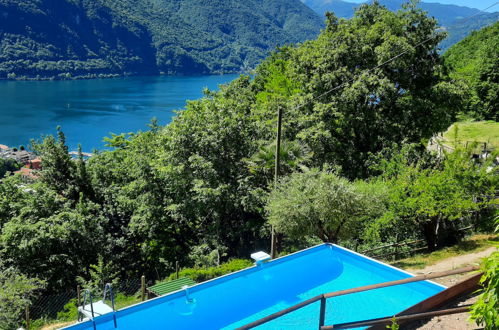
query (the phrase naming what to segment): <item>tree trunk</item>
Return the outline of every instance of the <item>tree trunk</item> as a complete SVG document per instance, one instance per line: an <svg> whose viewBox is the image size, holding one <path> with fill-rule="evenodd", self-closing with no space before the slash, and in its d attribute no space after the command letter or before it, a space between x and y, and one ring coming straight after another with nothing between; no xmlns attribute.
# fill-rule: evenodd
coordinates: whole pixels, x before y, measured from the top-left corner
<svg viewBox="0 0 499 330"><path fill-rule="evenodd" d="M438 245L438 232L439 222L437 218L433 217L428 221L423 224L423 232L427 245L428 251L432 252L436 250Z"/></svg>

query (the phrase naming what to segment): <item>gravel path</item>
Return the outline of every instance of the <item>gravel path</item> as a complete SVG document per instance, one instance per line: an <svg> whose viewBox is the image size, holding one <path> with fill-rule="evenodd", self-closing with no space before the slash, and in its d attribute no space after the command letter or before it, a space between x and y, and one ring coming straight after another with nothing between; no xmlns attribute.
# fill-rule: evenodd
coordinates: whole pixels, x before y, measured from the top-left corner
<svg viewBox="0 0 499 330"><path fill-rule="evenodd" d="M430 320L422 321L416 324L403 328L413 330L417 329L426 330L462 330L483 329L468 321L469 313L457 314L435 317ZM489 256L493 252L497 250L494 246L486 250L478 252L450 258L444 260L434 265L428 266L423 269L405 269L416 275L426 273L444 271L479 264L482 258ZM460 274L433 280L436 282L448 286L453 285L469 277L469 274ZM473 304L478 299L476 295L471 295L445 307L455 307L463 305Z"/></svg>

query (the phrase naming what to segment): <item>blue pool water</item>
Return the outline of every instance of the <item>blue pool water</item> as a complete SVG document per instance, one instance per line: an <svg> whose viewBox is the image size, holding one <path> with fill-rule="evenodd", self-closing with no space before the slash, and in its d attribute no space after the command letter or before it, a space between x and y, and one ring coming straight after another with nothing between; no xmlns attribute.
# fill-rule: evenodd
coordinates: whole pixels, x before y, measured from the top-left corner
<svg viewBox="0 0 499 330"><path fill-rule="evenodd" d="M210 281L189 288L189 294L193 302L187 302L185 291L180 291L121 310L117 314L118 329L233 329L246 324L323 293L383 282L406 278L412 275L360 255L335 245L325 244ZM443 290L445 288L432 282L424 281L327 299L326 325L393 315ZM257 329L317 329L319 313L319 301L259 327ZM106 315L96 319L97 330L114 329L112 315ZM93 329L92 322L84 322L68 329Z"/></svg>

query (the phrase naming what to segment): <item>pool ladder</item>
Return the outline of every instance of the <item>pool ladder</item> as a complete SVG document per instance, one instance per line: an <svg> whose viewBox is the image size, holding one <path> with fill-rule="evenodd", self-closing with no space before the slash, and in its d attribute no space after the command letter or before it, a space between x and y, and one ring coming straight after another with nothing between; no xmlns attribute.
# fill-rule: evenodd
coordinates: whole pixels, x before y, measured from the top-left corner
<svg viewBox="0 0 499 330"><path fill-rule="evenodd" d="M117 328L117 323L115 306L114 301L114 295L111 284L107 283L105 286L103 294L103 299L95 304L99 304L99 307L104 306L109 307L104 303L106 299L107 294L109 294L109 298L111 302L113 315L114 328ZM90 315L88 315L93 324L93 329L96 330L96 326L94 309L94 305L91 292L88 288L84 292L83 306L81 308L82 314L87 315L82 311L85 311L85 306L87 306L87 298L90 306ZM78 321L82 321L83 318L80 318L80 313L78 314ZM97 317L104 314L98 313Z"/></svg>

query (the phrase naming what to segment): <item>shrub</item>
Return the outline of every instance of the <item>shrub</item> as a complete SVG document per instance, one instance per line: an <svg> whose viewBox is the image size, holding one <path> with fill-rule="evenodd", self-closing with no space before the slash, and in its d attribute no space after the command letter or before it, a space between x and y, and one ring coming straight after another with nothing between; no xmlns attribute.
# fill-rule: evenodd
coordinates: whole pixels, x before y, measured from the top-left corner
<svg viewBox="0 0 499 330"><path fill-rule="evenodd" d="M499 329L499 251L496 251L483 261L482 267L483 275L480 282L484 286L483 293L475 304L472 306L470 319L475 321L478 326L485 326L485 330ZM499 225L499 219L498 217L495 223Z"/></svg>
<svg viewBox="0 0 499 330"><path fill-rule="evenodd" d="M184 269L179 272L179 277L187 277L199 283L227 274L249 267L254 264L249 260L243 259L234 259L217 267L201 268L188 268ZM176 274L174 273L168 277L169 280L173 280L176 278Z"/></svg>
<svg viewBox="0 0 499 330"><path fill-rule="evenodd" d="M487 258L483 264L482 269L484 273L480 281L481 283L485 285L483 292L479 299L473 306L471 312L471 320L473 320L479 325L484 325L486 330L499 329L499 250Z"/></svg>

